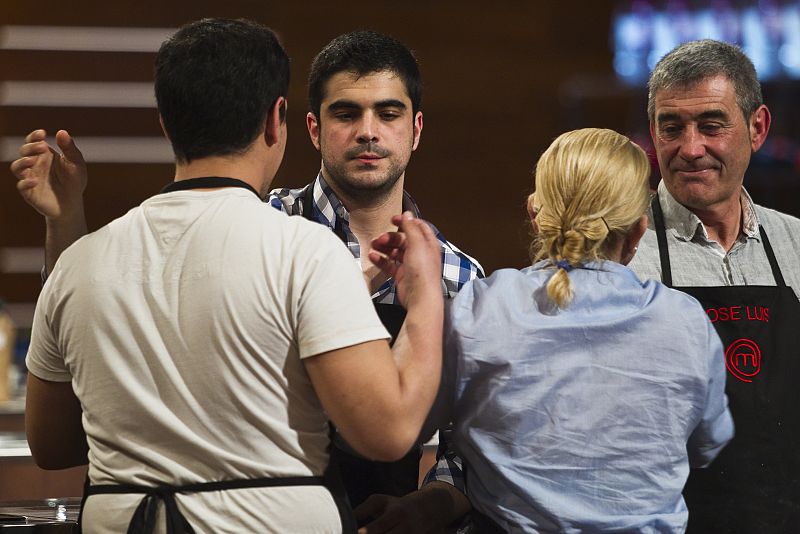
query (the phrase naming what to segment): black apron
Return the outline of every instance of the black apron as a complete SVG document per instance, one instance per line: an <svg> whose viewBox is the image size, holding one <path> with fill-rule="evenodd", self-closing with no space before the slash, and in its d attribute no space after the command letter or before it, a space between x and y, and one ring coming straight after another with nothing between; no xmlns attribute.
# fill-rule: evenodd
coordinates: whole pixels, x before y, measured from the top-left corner
<svg viewBox="0 0 800 534"><path fill-rule="evenodd" d="M128 534L149 534L155 530L155 524L159 502L163 502L165 506L167 534L194 534L194 530L183 515L177 505L175 494L184 494L252 488L322 485L330 491L340 516L343 534L355 534L357 527L338 472L330 463L322 477L312 476L278 477L227 480L187 484L178 486L165 485L154 487L126 484L104 485L91 485L87 476L80 508L79 523L80 528L83 511L87 498L92 495L107 494L143 494L144 496L134 513L127 531ZM257 191L247 183L236 179L221 177L202 177L171 183L162 189L160 193L203 188L240 187L251 191L262 200Z"/></svg>
<svg viewBox="0 0 800 534"><path fill-rule="evenodd" d="M382 462L365 459L351 448L332 426L331 439L332 443L331 458L332 464L338 466L346 493L352 506L357 507L373 494L382 494L400 497L417 490L419 481L419 465L422 454L422 447L418 444L403 458L394 462ZM395 340L405 319L406 311L401 305L374 303L377 314L392 337L391 342ZM303 216L310 221L318 223L314 215L314 182L305 187L304 193ZM346 239L340 223L333 230L340 239Z"/></svg>
<svg viewBox="0 0 800 534"><path fill-rule="evenodd" d="M800 303L792 289L786 286L765 231L759 226L761 238L777 286L741 286L675 287L700 301L722 340L727 371L726 390L735 425L735 436L708 468L691 470L684 492L689 514L688 532L703 534L726 533L759 534L800 533L800 388L793 380L800 377L800 350L794 336L800 323ZM657 196L651 202L660 255L663 283L672 288L672 278L662 210Z"/></svg>

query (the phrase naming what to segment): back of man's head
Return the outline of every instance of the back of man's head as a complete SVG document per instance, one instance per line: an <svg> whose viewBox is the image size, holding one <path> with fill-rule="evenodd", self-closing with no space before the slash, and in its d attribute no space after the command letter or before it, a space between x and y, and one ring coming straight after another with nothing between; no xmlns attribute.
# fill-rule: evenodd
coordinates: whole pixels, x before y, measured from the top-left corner
<svg viewBox="0 0 800 534"><path fill-rule="evenodd" d="M203 19L184 26L162 45L155 60L155 90L158 109L178 162L187 163L200 158L242 153L263 129L266 116L278 97L287 95L289 79L289 59L273 31L249 20Z"/></svg>
<svg viewBox="0 0 800 534"><path fill-rule="evenodd" d="M419 110L422 97L422 81L417 62L412 52L400 42L393 38L373 31L362 30L348 33L335 38L319 52L312 62L308 81L310 110L319 120L321 103L325 96L325 86L329 79L338 73L346 72L361 76L379 72L391 72L399 76L403 82L415 114Z"/></svg>
<svg viewBox="0 0 800 534"><path fill-rule="evenodd" d="M658 62L650 76L648 83L648 117L652 123L654 119L656 94L661 90L673 87L691 87L704 80L722 75L731 82L735 91L737 104L747 120L763 102L760 85L753 62L736 46L716 40L706 39L688 42L678 46L666 55Z"/></svg>

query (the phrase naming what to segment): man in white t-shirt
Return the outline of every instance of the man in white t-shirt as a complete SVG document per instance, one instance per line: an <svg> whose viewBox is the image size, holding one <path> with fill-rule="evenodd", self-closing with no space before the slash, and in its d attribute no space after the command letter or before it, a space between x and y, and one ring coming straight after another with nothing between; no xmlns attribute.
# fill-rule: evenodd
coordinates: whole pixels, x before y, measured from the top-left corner
<svg viewBox="0 0 800 534"><path fill-rule="evenodd" d="M43 289L37 305L28 357L29 376L26 422L31 451L39 466L55 470L88 462L90 484L83 512L83 532L162 532L166 521L174 532L336 532L354 530L335 481L328 474L328 417L358 453L385 462L402 456L414 442L434 396L440 374L442 306L439 245L429 226L407 214L393 218L403 233L386 233L375 241L369 256L395 280L409 314L393 350L387 345L388 334L376 316L360 272L347 251L331 232L302 218L285 216L262 202L284 154L288 58L271 30L249 21L208 19L186 25L162 45L156 59L155 87L161 123L177 157L175 181L151 199L96 232L79 239L61 255ZM64 204L53 159L59 156L45 149L17 161L22 195L41 212ZM56 139L65 152L73 145L64 131ZM44 143L42 131L29 135L29 144ZM56 211L49 218L70 216Z"/></svg>

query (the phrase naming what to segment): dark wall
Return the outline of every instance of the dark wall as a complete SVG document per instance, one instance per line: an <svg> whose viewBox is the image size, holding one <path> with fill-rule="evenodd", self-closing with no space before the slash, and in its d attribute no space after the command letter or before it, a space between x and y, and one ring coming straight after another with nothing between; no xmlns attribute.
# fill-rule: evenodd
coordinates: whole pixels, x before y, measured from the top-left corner
<svg viewBox="0 0 800 534"><path fill-rule="evenodd" d="M425 82L423 103L424 127L420 147L412 158L405 184L428 217L455 243L482 262L488 272L503 267L520 267L526 265L528 240L524 202L532 187L531 171L538 156L555 136L567 129L589 126L611 127L646 140L645 91L624 88L614 81L608 40L612 1L570 2L499 0L490 3L471 1L414 1L330 2L317 0L288 2L230 0L216 3L181 2L146 3L110 2L54 3L45 11L40 4L6 3L2 24L173 27L204 16L249 17L277 29L293 61L288 116L290 135L285 161L276 179L275 186L299 186L308 182L319 169L319 159L305 131L305 79L312 56L334 36L353 29L369 28L395 35L418 53ZM0 71L7 80L74 80L151 81L152 53L50 52L0 50ZM33 128L67 128L76 136L154 136L160 134L154 109L80 109L0 107L0 135L22 137ZM90 228L97 228L159 190L173 175L169 164L105 164L89 162L90 183L85 197ZM19 198L6 163L0 171L0 247L42 245L44 222ZM4 275L0 295L9 300L33 300L39 286L37 275ZM796 185L795 174L788 181Z"/></svg>

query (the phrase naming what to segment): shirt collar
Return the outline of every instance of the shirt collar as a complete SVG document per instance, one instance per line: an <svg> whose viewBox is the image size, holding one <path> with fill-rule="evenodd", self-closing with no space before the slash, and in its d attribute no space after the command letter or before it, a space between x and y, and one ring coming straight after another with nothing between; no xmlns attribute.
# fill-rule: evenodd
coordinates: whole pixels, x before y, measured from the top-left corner
<svg viewBox="0 0 800 534"><path fill-rule="evenodd" d="M349 228L349 212L333 190L327 183L321 171L317 176L314 183L312 204L314 209L314 213L318 214L317 218L318 222L326 225L333 229L337 228L337 219L341 219L341 223ZM416 203L410 195L404 189L403 193L402 211L410 211L420 218L420 211Z"/></svg>
<svg viewBox="0 0 800 534"><path fill-rule="evenodd" d="M356 261L360 261L361 251L357 238L349 228L349 212L320 172L313 184L312 213L316 221L329 227L344 243ZM394 280L390 278L384 282L381 287L371 296L379 301L385 297L394 302L393 290L394 286ZM403 211L411 211L419 218L420 212L415 202L407 192L403 191ZM435 233L439 235L438 230L432 227Z"/></svg>
<svg viewBox="0 0 800 534"><path fill-rule="evenodd" d="M665 221L665 226L678 238L685 241L690 241L699 233L707 242L709 239L707 232L699 217L681 204L673 197L666 187L663 179L659 184L657 189ZM759 238L759 224L752 199L743 186L741 192L742 217L743 225L742 231L749 238Z"/></svg>

